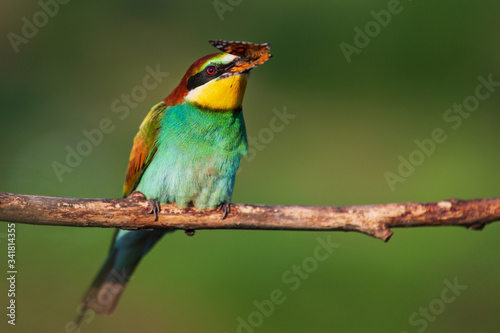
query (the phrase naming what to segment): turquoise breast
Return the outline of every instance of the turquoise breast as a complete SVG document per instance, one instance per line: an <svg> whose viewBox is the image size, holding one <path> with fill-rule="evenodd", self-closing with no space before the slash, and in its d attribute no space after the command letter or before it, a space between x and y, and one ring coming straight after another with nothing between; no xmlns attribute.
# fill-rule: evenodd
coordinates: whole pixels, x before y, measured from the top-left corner
<svg viewBox="0 0 500 333"><path fill-rule="evenodd" d="M234 186L235 177L242 155L247 155L247 143L245 126L242 111L230 112L219 112L201 109L190 103L184 103L167 109L163 118L156 145L157 150L151 163L146 169L136 189L144 193L147 197L156 199L160 202L173 202L184 208L191 204L200 209L213 208L225 201L230 202Z"/></svg>

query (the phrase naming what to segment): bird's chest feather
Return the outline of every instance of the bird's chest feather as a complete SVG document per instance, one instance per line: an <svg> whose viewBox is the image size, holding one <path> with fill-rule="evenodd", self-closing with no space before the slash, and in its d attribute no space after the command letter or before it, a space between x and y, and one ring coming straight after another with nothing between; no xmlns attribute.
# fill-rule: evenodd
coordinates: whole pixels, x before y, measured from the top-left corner
<svg viewBox="0 0 500 333"><path fill-rule="evenodd" d="M150 198L155 198L162 202L174 202L183 208L191 203L200 208L215 207L222 202L231 200L235 176L242 155L246 154L247 146L245 127L242 113L214 113L206 111L201 111L191 105L179 105L166 111L158 136L157 150L150 164L143 175L137 189Z"/></svg>

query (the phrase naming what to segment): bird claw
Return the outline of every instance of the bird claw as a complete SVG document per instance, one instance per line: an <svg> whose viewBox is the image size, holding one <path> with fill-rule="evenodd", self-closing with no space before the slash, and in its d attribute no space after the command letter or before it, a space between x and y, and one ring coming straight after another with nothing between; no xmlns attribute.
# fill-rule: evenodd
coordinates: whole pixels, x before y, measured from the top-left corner
<svg viewBox="0 0 500 333"><path fill-rule="evenodd" d="M218 211L222 211L222 220L224 220L230 212L231 211L230 207L230 203L229 203L225 201L219 205L217 209Z"/></svg>
<svg viewBox="0 0 500 333"><path fill-rule="evenodd" d="M150 209L148 213L149 214L154 214L155 218L155 222L158 221L158 214L161 210L161 209L160 205L156 199L150 199L148 200Z"/></svg>

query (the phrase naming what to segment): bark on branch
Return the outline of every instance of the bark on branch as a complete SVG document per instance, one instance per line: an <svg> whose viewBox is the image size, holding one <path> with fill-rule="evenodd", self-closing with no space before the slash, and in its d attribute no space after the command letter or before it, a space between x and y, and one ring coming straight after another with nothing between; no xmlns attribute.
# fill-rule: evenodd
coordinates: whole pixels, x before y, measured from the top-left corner
<svg viewBox="0 0 500 333"><path fill-rule="evenodd" d="M180 209L174 204L162 204L159 220L155 223L153 215L147 214L149 210L148 202L142 193L134 192L130 197L122 199L86 199L51 197L31 195L20 195L0 192L0 221L5 221L41 225L120 228L125 229L158 229L162 228L190 230L203 229L240 229L334 231L357 231L383 240L388 241L392 234L391 228L398 228L428 226L459 226L479 230L489 223L500 220L500 198L467 200L454 199L433 203L415 203L387 204L364 206L332 207L249 205L245 204L232 204L230 214L222 221L220 211L214 210L199 211L194 208Z"/></svg>

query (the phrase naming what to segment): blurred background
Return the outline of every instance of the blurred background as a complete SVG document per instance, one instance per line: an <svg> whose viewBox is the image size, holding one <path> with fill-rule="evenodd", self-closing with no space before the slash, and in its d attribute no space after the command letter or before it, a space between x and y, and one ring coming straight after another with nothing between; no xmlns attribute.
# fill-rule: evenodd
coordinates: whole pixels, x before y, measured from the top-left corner
<svg viewBox="0 0 500 333"><path fill-rule="evenodd" d="M492 86L490 96L473 105L479 75L500 83L499 2L495 1L377 1L178 1L74 1L56 6L54 1L7 1L0 3L1 50L0 191L26 194L94 198L120 197L133 136L150 107L168 95L193 61L216 50L207 43L209 39L245 40L257 43L272 42L273 59L253 71L243 103L248 135L254 138L254 156L242 162L232 202L293 205L360 205L410 201L429 202L455 198L466 199L499 197L500 87ZM181 231L165 237L143 261L127 289L115 315L83 323L82 332L408 332L498 332L500 304L499 222L479 232L458 228L397 229L388 244L354 232L200 231L188 238ZM108 229L33 226L17 224L17 326L8 325L5 310L8 303L6 278L0 278L1 332L73 332L69 323L75 316L76 307L105 258L113 231ZM114 127L82 159L57 176L53 165L66 165L67 148L76 150L86 138L83 132L95 129L107 117ZM310 262L317 245L328 240L339 245L326 259L308 267L309 273L300 277L291 268ZM425 156L414 141L430 139L434 129L442 128L447 138ZM390 184L387 174L398 175L398 166L412 155L415 169ZM149 69L170 73L159 78L156 89L141 89ZM273 290L281 290L283 297L270 314L257 306L270 299ZM465 101L472 103L465 115L447 113L450 108ZM7 252L5 238L1 238L0 267L6 276ZM128 108L128 114L114 112L113 105ZM276 114L285 110L290 116L284 123ZM282 130L271 131L270 123L284 124ZM133 96L129 105L122 101L122 94ZM7 224L0 224L0 233L7 234Z"/></svg>

